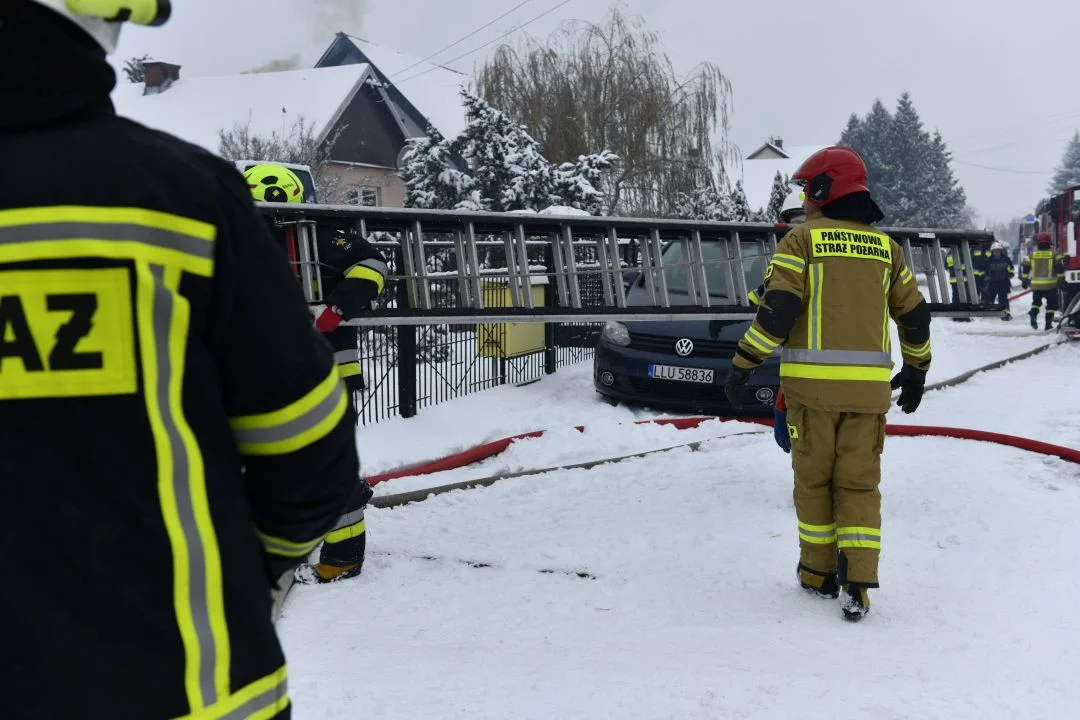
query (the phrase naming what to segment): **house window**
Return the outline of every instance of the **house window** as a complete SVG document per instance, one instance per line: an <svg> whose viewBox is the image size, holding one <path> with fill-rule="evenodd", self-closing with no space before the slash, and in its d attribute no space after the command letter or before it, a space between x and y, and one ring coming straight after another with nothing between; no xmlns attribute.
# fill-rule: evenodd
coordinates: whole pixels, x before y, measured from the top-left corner
<svg viewBox="0 0 1080 720"><path fill-rule="evenodd" d="M374 207L379 205L379 193L378 188L367 186L349 186L346 198L348 204Z"/></svg>

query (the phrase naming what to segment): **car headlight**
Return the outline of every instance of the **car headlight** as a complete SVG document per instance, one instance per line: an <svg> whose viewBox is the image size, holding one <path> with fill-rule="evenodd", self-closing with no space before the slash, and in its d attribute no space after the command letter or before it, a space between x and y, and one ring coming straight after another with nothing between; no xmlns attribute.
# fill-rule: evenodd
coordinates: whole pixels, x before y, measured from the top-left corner
<svg viewBox="0 0 1080 720"><path fill-rule="evenodd" d="M620 346L630 346L630 335L628 330L624 324L617 322L610 321L605 323L601 335L603 340L612 344Z"/></svg>

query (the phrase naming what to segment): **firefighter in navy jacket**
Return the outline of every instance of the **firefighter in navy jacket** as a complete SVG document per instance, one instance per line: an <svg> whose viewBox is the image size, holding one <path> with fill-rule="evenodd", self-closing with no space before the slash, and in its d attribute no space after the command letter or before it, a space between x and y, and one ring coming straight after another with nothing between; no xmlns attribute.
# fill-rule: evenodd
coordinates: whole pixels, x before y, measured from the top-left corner
<svg viewBox="0 0 1080 720"><path fill-rule="evenodd" d="M301 291L234 167L210 153L116 115L109 99L116 77L106 59L120 31L116 18L159 25L169 13L165 0L2 0L0 14L0 155L15 172L0 176L0 503L6 511L0 530L0 614L5 621L0 660L4 718L288 718L285 661L270 617L272 580L307 556L341 515L359 472L353 414L327 342L312 329Z"/></svg>
<svg viewBox="0 0 1080 720"><path fill-rule="evenodd" d="M334 351L335 361L359 413L359 394L364 385L359 356L358 327L341 324L343 320L355 318L372 309L385 284L388 268L381 254L349 225L337 227L330 223L321 223L317 232L320 284L326 302L311 306L316 329L327 337ZM312 566L305 565L297 570L296 580L305 583L324 583L353 577L361 573L365 554L366 528L364 509L372 494L371 489L361 477L353 490L346 512L328 535L320 551L319 562ZM267 163L251 167L244 176L256 201L298 203L304 200L302 183L290 170L277 164Z"/></svg>

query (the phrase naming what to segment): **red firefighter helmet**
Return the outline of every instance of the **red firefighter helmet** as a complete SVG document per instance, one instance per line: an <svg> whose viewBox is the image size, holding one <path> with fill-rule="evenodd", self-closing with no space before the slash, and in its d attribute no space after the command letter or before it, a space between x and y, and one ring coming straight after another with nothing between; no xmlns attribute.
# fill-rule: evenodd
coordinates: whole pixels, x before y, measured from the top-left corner
<svg viewBox="0 0 1080 720"><path fill-rule="evenodd" d="M859 155L852 149L840 146L831 146L817 152L807 158L792 176L792 180L805 184L806 195L809 200L819 205L856 192L868 192L868 176L865 164Z"/></svg>
<svg viewBox="0 0 1080 720"><path fill-rule="evenodd" d="M1050 233L1046 232L1041 232L1037 234L1035 239L1037 245L1044 245L1048 246L1052 244L1052 237Z"/></svg>

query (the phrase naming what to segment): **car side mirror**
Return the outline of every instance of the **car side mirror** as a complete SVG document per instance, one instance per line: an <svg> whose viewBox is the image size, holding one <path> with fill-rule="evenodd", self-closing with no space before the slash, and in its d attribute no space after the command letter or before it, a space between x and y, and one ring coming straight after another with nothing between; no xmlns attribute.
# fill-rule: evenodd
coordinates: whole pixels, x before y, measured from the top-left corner
<svg viewBox="0 0 1080 720"><path fill-rule="evenodd" d="M626 270L622 272L624 289L628 290L638 282L642 275L641 270L636 269L632 270Z"/></svg>

